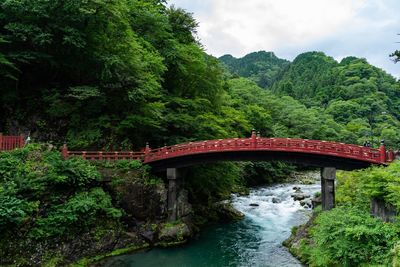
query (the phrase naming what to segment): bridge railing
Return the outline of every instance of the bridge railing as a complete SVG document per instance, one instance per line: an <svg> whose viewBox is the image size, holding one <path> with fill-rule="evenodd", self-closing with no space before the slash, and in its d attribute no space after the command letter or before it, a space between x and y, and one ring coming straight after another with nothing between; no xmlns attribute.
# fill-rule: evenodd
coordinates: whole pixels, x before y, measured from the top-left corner
<svg viewBox="0 0 400 267"><path fill-rule="evenodd" d="M259 150L281 151L307 153L320 154L358 159L376 163L382 163L382 155L380 150L366 147L348 144L324 141L299 139L281 138L240 138L213 140L194 142L164 147L150 150L145 156L145 162L149 162L191 154L204 153L209 153L221 151Z"/></svg>
<svg viewBox="0 0 400 267"><path fill-rule="evenodd" d="M302 139L280 138L264 138L253 136L250 138L239 138L212 140L192 142L170 146L167 146L155 149L151 149L147 146L142 152L128 151L69 151L65 145L63 148L62 153L65 159L71 156L79 156L87 160L141 160L145 163L171 158L196 154L230 151L234 152L247 151L275 151L316 154L328 156L333 156L365 161L378 164L392 161L395 157L393 152L387 152L382 146L379 150L373 148L335 142Z"/></svg>
<svg viewBox="0 0 400 267"><path fill-rule="evenodd" d="M1 133L0 134L0 151L5 151L12 150L16 148L20 148L23 147L25 143L24 138L22 135L18 136L6 136Z"/></svg>
<svg viewBox="0 0 400 267"><path fill-rule="evenodd" d="M78 156L85 160L98 160L102 161L102 160L106 161L123 160L143 160L144 156L144 152L124 151L70 151L63 149L62 152L64 159L68 158L72 156Z"/></svg>

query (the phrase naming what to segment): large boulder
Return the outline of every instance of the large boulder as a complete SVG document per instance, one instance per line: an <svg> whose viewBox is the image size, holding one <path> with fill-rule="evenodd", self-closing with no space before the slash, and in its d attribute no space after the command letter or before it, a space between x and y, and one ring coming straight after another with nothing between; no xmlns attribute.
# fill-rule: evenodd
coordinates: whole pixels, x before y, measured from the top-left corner
<svg viewBox="0 0 400 267"><path fill-rule="evenodd" d="M300 201L300 205L307 208L311 208L312 206L312 204L311 199L305 199Z"/></svg>
<svg viewBox="0 0 400 267"><path fill-rule="evenodd" d="M297 201L303 200L310 197L310 195L305 193L295 193L290 196L293 197L294 200Z"/></svg>
<svg viewBox="0 0 400 267"><path fill-rule="evenodd" d="M192 236L192 232L188 226L188 225L182 222L175 222L171 223L167 223L163 224L160 226L160 230L158 235L159 245L169 245L172 243L183 243L189 238Z"/></svg>
<svg viewBox="0 0 400 267"><path fill-rule="evenodd" d="M272 198L272 203L277 204L277 203L281 203L283 201L279 198L275 197Z"/></svg>
<svg viewBox="0 0 400 267"><path fill-rule="evenodd" d="M214 204L215 211L216 211L218 216L221 221L227 221L227 222L235 220L239 220L243 219L245 215L241 212L234 208L232 204L230 202L226 201L222 201Z"/></svg>
<svg viewBox="0 0 400 267"><path fill-rule="evenodd" d="M313 209L317 207L317 206L322 204L322 197L320 196L316 197L315 197L311 199L312 205L312 207Z"/></svg>

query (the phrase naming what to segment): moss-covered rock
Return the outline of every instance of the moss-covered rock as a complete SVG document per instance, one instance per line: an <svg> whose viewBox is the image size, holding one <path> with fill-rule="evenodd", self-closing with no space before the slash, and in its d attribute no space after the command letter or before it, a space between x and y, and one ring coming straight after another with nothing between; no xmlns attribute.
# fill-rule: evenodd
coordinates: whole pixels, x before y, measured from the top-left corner
<svg viewBox="0 0 400 267"><path fill-rule="evenodd" d="M291 233L290 237L283 242L283 245L288 248L289 251L297 258L304 263L308 257L304 254L308 252L304 249L304 243L308 243L310 242L309 235L309 231L312 226L317 215L317 212L314 212L310 218L307 223L299 226L293 227Z"/></svg>
<svg viewBox="0 0 400 267"><path fill-rule="evenodd" d="M187 241L192 235L193 234L189 227L186 223L178 221L179 222L161 224L160 229L158 236L158 241L159 239L158 245L164 246L165 245L177 243L183 243Z"/></svg>

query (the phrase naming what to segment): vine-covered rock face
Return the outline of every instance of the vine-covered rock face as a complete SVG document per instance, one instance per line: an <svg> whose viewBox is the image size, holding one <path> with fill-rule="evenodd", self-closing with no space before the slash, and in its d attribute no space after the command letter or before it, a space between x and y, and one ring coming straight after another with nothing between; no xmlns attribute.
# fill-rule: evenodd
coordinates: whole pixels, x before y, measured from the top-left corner
<svg viewBox="0 0 400 267"><path fill-rule="evenodd" d="M144 177L140 172L143 170L139 170L135 171L114 171L110 187L111 192L118 202L118 204L125 212L128 217L135 221L152 221L165 219L167 216L167 190L164 183L161 179L152 180L148 177ZM104 170L100 172L104 173Z"/></svg>
<svg viewBox="0 0 400 267"><path fill-rule="evenodd" d="M177 201L177 218L185 218L190 217L193 213L192 205L189 203L188 192L188 191L184 189L180 189L178 194Z"/></svg>
<svg viewBox="0 0 400 267"><path fill-rule="evenodd" d="M59 152L50 146L33 144L14 151L0 153L0 265L14 264L18 266L42 265L49 261L54 261L58 263L69 263L84 257L104 253L127 245L133 242L142 244L142 239L124 235L125 229L122 223L123 212L120 208L114 205L114 201L108 192L102 186L100 174L95 166L78 158L63 160Z"/></svg>

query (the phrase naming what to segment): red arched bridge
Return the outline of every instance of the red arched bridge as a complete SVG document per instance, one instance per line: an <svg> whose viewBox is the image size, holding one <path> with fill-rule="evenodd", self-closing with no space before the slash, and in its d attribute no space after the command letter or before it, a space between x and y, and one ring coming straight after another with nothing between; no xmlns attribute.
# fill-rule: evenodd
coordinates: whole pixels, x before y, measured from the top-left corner
<svg viewBox="0 0 400 267"><path fill-rule="evenodd" d="M226 139L192 142L152 149L148 146L140 152L130 151L126 152L118 151L114 152L94 151L69 151L65 145L62 151L64 158L72 156L80 156L88 160L112 160L127 159L140 160L145 164L151 165L153 170L157 171L166 170L168 182L168 206L169 220L173 221L179 218L177 203L178 181L182 173L179 168L197 164L224 160L233 161L253 160L264 161L284 161L304 165L312 166L321 168L321 194L323 210L329 210L335 206L335 187L336 169L350 170L363 168L373 165L386 165L396 157L393 151L386 151L384 144L378 149L355 145L334 142L313 140L282 138L266 138L258 137L253 130L251 138L242 138Z"/></svg>
<svg viewBox="0 0 400 267"><path fill-rule="evenodd" d="M364 168L373 165L386 165L395 159L395 153L391 150L387 151L382 143L379 149L349 144L326 141L284 138L261 138L253 131L250 138L242 138L226 139L192 142L152 149L148 145L141 151L69 151L65 144L62 149L62 154L65 159L72 156L79 156L86 160L139 160L151 166L154 171L167 170L168 186L168 200L169 220L177 220L177 204L176 199L178 187L176 182L180 175L180 168L197 164L219 161L284 161L297 164L317 167L321 168L322 209L327 210L335 206L334 185L336 174L336 169L350 170ZM0 150L10 150L24 145L23 138L19 136L4 136L0 135Z"/></svg>
<svg viewBox="0 0 400 267"><path fill-rule="evenodd" d="M177 168L189 166L197 164L219 161L244 161L248 160L261 161L284 161L304 165L319 167L333 167L346 170L363 168L373 165L384 165L394 160L395 155L392 150L386 151L384 144L378 149L349 144L326 141L284 138L265 138L259 137L253 132L251 138L240 138L211 140L185 143L153 149L148 146L140 152L136 151L69 151L65 144L62 150L62 154L65 159L71 156L79 156L86 160L139 160L146 164L150 165L156 170L164 170L168 168Z"/></svg>
<svg viewBox="0 0 400 267"><path fill-rule="evenodd" d="M237 161L253 160L258 161L285 161L305 165L320 167L334 167L345 170L363 168L373 165L384 165L394 160L396 154L391 150L387 151L383 145L378 149L355 145L327 141L300 139L282 138L265 138L257 136L253 130L251 138L240 138L211 140L185 143L153 149L148 146L140 151L69 151L65 144L62 149L62 154L65 159L72 156L79 156L86 160L139 160L146 164L151 165L154 169L159 170L174 167L181 167L224 160ZM5 136L0 133L0 151L23 147L25 143L23 136Z"/></svg>

